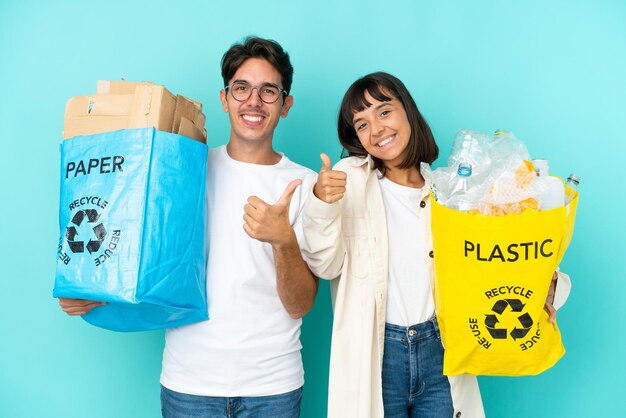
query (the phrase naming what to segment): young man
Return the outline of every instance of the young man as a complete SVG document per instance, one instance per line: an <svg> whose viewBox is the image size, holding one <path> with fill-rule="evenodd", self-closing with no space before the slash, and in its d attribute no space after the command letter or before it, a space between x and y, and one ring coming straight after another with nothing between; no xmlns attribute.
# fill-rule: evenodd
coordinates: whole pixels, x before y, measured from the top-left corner
<svg viewBox="0 0 626 418"><path fill-rule="evenodd" d="M228 113L231 125L229 144L209 151L207 180L209 261L207 268L207 290L210 320L167 331L161 378L163 413L165 417L299 417L303 380L299 338L301 319L312 307L318 284L302 259L298 244L301 233L301 212L307 191L312 185L316 176L312 171L296 164L274 150L272 144L274 131L281 117L286 117L293 103L293 97L289 95L293 71L288 55L276 42L249 37L241 44L234 44L222 57L222 74L225 86L220 94L223 110Z"/></svg>
<svg viewBox="0 0 626 418"><path fill-rule="evenodd" d="M251 37L229 49L222 58L222 74L225 86L220 94L223 110L229 114L231 133L228 145L210 150L207 171L208 233L209 253L207 269L207 290L210 320L167 330L161 377L162 415L167 418L190 417L259 417L294 418L300 416L300 403L304 381L299 339L301 319L312 307L317 290L318 283L301 257L298 242L301 237L301 214L306 194L315 181L315 172L294 163L272 148L273 135L280 118L286 117L293 103L293 97L289 95L293 72L288 54L274 41ZM84 310L66 300L60 302L66 312L82 314Z"/></svg>

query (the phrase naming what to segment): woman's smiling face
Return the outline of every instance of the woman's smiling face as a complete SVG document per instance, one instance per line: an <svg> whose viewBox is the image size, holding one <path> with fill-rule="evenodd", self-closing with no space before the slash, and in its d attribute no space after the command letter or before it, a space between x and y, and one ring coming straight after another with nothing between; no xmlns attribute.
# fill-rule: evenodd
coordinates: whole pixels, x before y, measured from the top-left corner
<svg viewBox="0 0 626 418"><path fill-rule="evenodd" d="M411 129L406 112L401 102L391 94L386 94L392 99L388 101L377 101L366 90L364 99L371 104L368 108L354 114L353 125L358 138L362 145L369 154L383 161L386 167L397 167L402 163L406 156L411 134Z"/></svg>

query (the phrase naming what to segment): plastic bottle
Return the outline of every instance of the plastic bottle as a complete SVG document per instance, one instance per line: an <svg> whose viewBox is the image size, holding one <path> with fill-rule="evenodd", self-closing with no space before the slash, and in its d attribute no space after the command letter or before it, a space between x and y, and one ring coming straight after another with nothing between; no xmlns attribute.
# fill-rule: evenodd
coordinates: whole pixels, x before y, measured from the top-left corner
<svg viewBox="0 0 626 418"><path fill-rule="evenodd" d="M471 164L472 175L476 175L488 170L491 161L486 150L489 139L485 134L476 131L466 130L461 130L456 133L448 163L448 167L454 167L460 164Z"/></svg>
<svg viewBox="0 0 626 418"><path fill-rule="evenodd" d="M452 182L452 189L450 193L450 196L446 204L447 207L461 211L468 211L476 208L478 202L473 198L470 181L472 180L473 167L470 163L464 162L460 162L458 166L456 175Z"/></svg>
<svg viewBox="0 0 626 418"><path fill-rule="evenodd" d="M577 190L578 186L580 182L580 178L575 174L574 175L573 173L569 175L567 179L567 185L568 185L574 189Z"/></svg>
<svg viewBox="0 0 626 418"><path fill-rule="evenodd" d="M548 161L544 159L532 159L533 166L539 177L536 182L537 183L538 191L537 197L539 201L540 210L547 210L563 206L566 198L564 184L559 178L549 175L549 168Z"/></svg>
<svg viewBox="0 0 626 418"><path fill-rule="evenodd" d="M569 175L567 179L566 184L572 188L576 191L577 191L580 181L580 177L573 173ZM568 195L569 194L565 194L564 202L565 204L566 205L570 203L573 197Z"/></svg>
<svg viewBox="0 0 626 418"><path fill-rule="evenodd" d="M498 160L511 158L523 160L529 160L530 158L527 148L524 142L516 137L512 132L500 129L497 129L494 133L490 142L489 141L490 150L492 154L492 158L497 158Z"/></svg>

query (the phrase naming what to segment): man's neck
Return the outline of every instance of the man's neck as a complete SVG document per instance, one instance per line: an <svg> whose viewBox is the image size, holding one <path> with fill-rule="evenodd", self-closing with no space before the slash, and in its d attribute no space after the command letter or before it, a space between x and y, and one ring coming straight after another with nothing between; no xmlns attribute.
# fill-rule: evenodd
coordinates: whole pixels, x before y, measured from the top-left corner
<svg viewBox="0 0 626 418"><path fill-rule="evenodd" d="M273 165L278 163L282 159L281 155L273 150L271 142L262 143L254 142L247 142L231 139L227 146L227 151L229 156L234 160L247 163L262 165Z"/></svg>

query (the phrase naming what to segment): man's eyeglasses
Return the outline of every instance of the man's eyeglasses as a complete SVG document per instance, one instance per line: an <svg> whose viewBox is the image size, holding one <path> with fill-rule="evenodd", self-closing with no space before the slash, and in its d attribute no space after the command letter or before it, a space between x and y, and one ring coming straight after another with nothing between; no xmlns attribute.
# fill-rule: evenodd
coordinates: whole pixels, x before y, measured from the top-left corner
<svg viewBox="0 0 626 418"><path fill-rule="evenodd" d="M287 92L281 88L271 83L265 83L259 86L253 86L246 82L242 81L235 81L230 86L226 86L225 90L230 90L232 97L239 102L247 101L251 96L253 90L256 89L259 96L262 101L267 104L271 104L277 101L281 94L281 93L287 96Z"/></svg>

